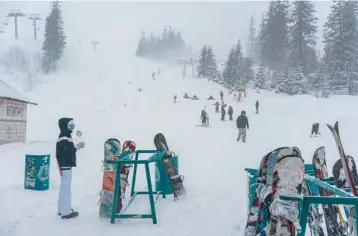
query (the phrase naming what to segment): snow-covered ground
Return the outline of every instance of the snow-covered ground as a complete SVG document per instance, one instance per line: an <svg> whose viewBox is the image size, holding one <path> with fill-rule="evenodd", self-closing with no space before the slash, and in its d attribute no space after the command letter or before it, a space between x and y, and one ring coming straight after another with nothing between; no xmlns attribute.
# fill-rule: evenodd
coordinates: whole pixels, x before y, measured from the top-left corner
<svg viewBox="0 0 358 236"><path fill-rule="evenodd" d="M356 108L358 101L357 97L339 96L318 100L311 96L282 96L263 91L259 95L250 89L247 97L243 103L234 102L231 96L225 92L224 98L226 103L234 107L235 119L242 109L246 110L250 123L250 127L246 144L236 142L237 130L234 121L220 121L220 115L214 112L213 102L205 99L211 95L219 99L220 86L213 83L188 77L182 78L182 67L170 67L136 59L126 73L119 75L109 73L105 76L91 72L90 66L88 74L60 73L51 76L49 83L38 85L37 91L26 95L40 104L35 107L29 105L28 118L28 143L4 145L0 147L0 235L13 236L84 235L88 236L105 235L156 235L195 236L242 235L246 220L247 200L247 179L244 172L244 167L257 167L262 156L271 150L281 146L299 146L305 160L310 163L314 150L321 145L326 145L328 164L330 169L338 155L333 139L324 124L340 120L342 137L347 154L358 156L358 151L355 147L358 134ZM107 138L116 137L122 141L129 140L135 141L139 149L153 149L153 136L159 132L165 133L170 149L179 154L179 172L185 176L185 186L188 193L187 198L174 202L171 196L156 203L158 225L152 225L151 220L118 220L115 225L111 225L108 220L98 220L98 201L102 178L101 163L103 156L103 143ZM74 117L78 129L83 131L86 148L78 153L78 168L74 169L73 186L73 207L81 213L78 218L66 221L60 219L57 215L57 197L60 180L54 157L55 143L58 134L57 119L63 116ZM51 154L50 189L43 193L23 189L24 169L24 157L26 153ZM144 213L148 211L149 205L147 198L137 198L129 208L129 212ZM209 113L211 128L196 127L199 122L200 112L204 105ZM310 138L310 130L312 122L320 122L322 135L318 138ZM182 99L185 92L191 96L195 94L199 97L199 101ZM260 114L254 114L254 102L260 100ZM143 172L139 177L138 187L146 186ZM151 74L159 68L163 72L152 81ZM176 93L179 98L177 103L173 103L173 97ZM144 91L138 93L138 87Z"/></svg>

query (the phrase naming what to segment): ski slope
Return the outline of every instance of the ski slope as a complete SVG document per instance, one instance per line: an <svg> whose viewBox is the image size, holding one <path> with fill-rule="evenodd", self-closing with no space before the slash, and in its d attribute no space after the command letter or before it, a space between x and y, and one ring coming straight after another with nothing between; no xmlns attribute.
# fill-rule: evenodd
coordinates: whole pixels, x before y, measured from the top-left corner
<svg viewBox="0 0 358 236"><path fill-rule="evenodd" d="M299 146L305 160L310 163L314 150L322 145L326 146L328 165L330 169L338 156L334 141L324 124L340 120L341 134L347 154L358 156L356 145L358 130L355 124L358 117L355 111L358 101L357 97L337 96L322 100L308 95L290 97L263 91L259 94L250 89L244 102L238 103L219 85L203 79L182 78L182 66L161 65L138 59L123 66L123 73L99 68L90 63L86 72L74 71L61 72L48 76L48 83L38 85L37 91L25 95L40 104L28 107L28 144L10 144L0 146L0 235L13 236L72 236L83 235L90 236L105 235L190 236L242 235L246 223L247 201L247 180L244 167L258 167L261 157L271 150L281 146ZM170 149L179 154L179 172L184 175L187 198L174 202L171 195L166 199L159 199L156 205L158 225L152 225L151 220L144 219L118 220L114 226L107 220L98 220L98 202L102 179L101 164L103 157L103 143L107 138L114 137L122 141L133 140L139 149L154 149L153 138L158 131L165 134ZM57 215L57 197L60 180L55 161L55 144L58 133L57 119L64 116L73 117L78 129L82 130L86 148L78 153L78 166L73 173L72 197L73 207L81 213L77 219L61 220ZM23 189L24 169L24 157L26 153L51 154L50 189L43 193ZM224 91L224 101L233 106L235 119L241 110L246 110L250 124L246 144L236 141L237 131L234 121L220 121L220 115L214 112L213 102L205 99L211 95L218 99L220 90ZM140 197L132 203L127 212L146 213L149 209L148 198ZM200 112L204 105L209 113L211 128L196 127L200 122ZM321 122L321 137L310 138L310 129L313 122ZM140 169L138 188L145 188L144 170ZM184 93L198 96L200 101L182 99ZM255 114L255 100L260 100L260 114ZM160 69L162 73L153 80L150 75ZM173 103L174 94L178 94L178 103Z"/></svg>

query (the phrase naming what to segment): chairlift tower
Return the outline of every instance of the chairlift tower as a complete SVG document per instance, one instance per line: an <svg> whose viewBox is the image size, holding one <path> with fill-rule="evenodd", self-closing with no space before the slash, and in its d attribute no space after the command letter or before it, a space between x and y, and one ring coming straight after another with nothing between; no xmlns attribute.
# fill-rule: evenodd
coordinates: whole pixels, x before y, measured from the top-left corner
<svg viewBox="0 0 358 236"><path fill-rule="evenodd" d="M18 24L17 19L18 17L22 17L26 15L23 13L18 9L11 9L7 15L6 18L13 17L14 17L15 31L15 39L18 40Z"/></svg>
<svg viewBox="0 0 358 236"><path fill-rule="evenodd" d="M99 45L99 42L95 40L92 40L91 42L93 45L93 50L96 51L96 47L98 43Z"/></svg>
<svg viewBox="0 0 358 236"><path fill-rule="evenodd" d="M29 18L28 19L33 21L34 37L35 40L37 40L37 22L38 20L42 20L39 16L39 14L30 14Z"/></svg>

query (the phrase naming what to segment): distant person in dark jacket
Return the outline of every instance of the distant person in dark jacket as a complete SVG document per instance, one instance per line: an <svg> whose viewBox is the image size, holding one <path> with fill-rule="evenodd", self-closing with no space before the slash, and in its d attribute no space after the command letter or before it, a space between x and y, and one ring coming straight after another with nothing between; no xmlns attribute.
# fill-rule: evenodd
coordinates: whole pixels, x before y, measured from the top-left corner
<svg viewBox="0 0 358 236"><path fill-rule="evenodd" d="M249 124L248 119L246 115L246 113L243 109L243 111L241 111L241 115L239 116L238 117L236 121L237 127L239 131L239 132L238 136L237 141L240 141L241 137L243 142L246 142L246 128L249 129Z"/></svg>
<svg viewBox="0 0 358 236"><path fill-rule="evenodd" d="M220 95L222 102L223 100L223 92L221 90Z"/></svg>
<svg viewBox="0 0 358 236"><path fill-rule="evenodd" d="M221 120L224 121L225 121L225 116L226 114L225 107L222 106L221 109Z"/></svg>
<svg viewBox="0 0 358 236"><path fill-rule="evenodd" d="M205 110L205 107L201 112L201 116L202 126L207 126L208 124L208 118L207 114Z"/></svg>
<svg viewBox="0 0 358 236"><path fill-rule="evenodd" d="M258 111L259 107L259 101L257 100L255 104L256 109L256 113L259 113L259 109Z"/></svg>
<svg viewBox="0 0 358 236"><path fill-rule="evenodd" d="M233 114L233 109L230 105L228 109L229 120L232 121L233 120L233 116L232 118Z"/></svg>
<svg viewBox="0 0 358 236"><path fill-rule="evenodd" d="M62 118L58 120L60 131L59 137L57 141L56 148L56 157L58 164L61 177L58 204L58 213L62 219L68 219L73 218L78 216L78 212L72 210L71 201L71 195L72 173L72 167L76 167L76 152L81 149L85 147L85 142L80 142L75 145L72 139L71 133L74 131L75 125L72 118Z"/></svg>

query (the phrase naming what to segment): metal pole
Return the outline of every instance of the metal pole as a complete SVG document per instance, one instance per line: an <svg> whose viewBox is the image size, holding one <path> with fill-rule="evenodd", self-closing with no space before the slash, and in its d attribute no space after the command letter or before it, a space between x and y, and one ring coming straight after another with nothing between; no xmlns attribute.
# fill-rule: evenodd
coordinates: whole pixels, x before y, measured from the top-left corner
<svg viewBox="0 0 358 236"><path fill-rule="evenodd" d="M15 39L18 40L18 26L17 17L21 17L26 15L25 14L19 11L21 10L18 9L12 9L7 15L6 17L14 17L15 31Z"/></svg>
<svg viewBox="0 0 358 236"><path fill-rule="evenodd" d="M41 17L40 19L39 14L31 14L28 19L33 21L34 38L36 41L37 39L37 20L41 20Z"/></svg>

